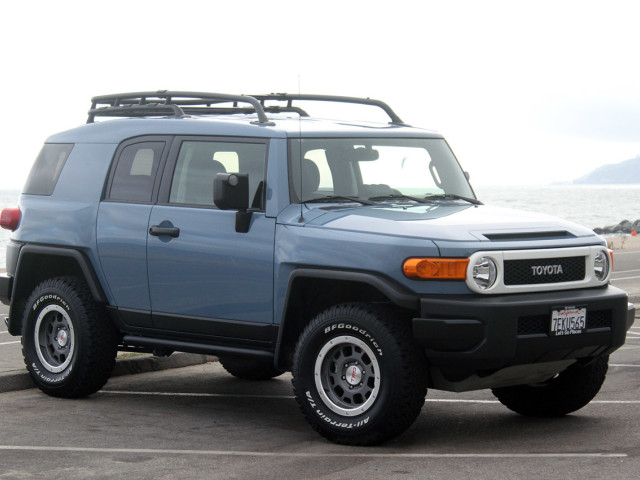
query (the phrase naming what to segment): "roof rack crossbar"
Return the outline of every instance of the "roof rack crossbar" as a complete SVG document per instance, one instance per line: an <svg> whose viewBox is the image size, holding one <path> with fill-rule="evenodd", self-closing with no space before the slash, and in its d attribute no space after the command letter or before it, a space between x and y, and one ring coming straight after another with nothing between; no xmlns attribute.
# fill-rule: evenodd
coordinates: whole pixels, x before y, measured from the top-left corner
<svg viewBox="0 0 640 480"><path fill-rule="evenodd" d="M249 96L212 93L160 90L158 91L136 92L97 96L91 99L92 103L88 118L86 123L93 123L96 116L142 116L158 114L159 105L170 108L175 115L184 116L183 106L208 105L231 102L236 108L238 103L249 103L258 117L257 125L273 125L267 116L263 107L257 99ZM155 106L149 108L150 104Z"/></svg>
<svg viewBox="0 0 640 480"><path fill-rule="evenodd" d="M183 106L182 109L186 114L201 115L224 114L250 114L256 112L252 107L214 107L213 106L201 107ZM279 106L273 105L275 106L267 106L263 107L265 113L295 113L303 117L308 117L309 115L306 111L299 107L291 107Z"/></svg>
<svg viewBox="0 0 640 480"><path fill-rule="evenodd" d="M287 107L292 107L292 101L296 100L303 101L317 101L334 102L358 104L375 106L380 108L389 116L392 124L401 125L406 125L398 115L393 111L389 105L382 101L374 99L366 98L342 96L324 95L300 94L274 93L266 95L252 95L252 97L258 99L264 105L265 100L287 101Z"/></svg>
<svg viewBox="0 0 640 480"><path fill-rule="evenodd" d="M182 108L177 105L171 104L144 103L140 104L128 104L117 106L95 108L89 109L89 118L87 123L93 123L93 119L97 116L117 116L138 117L156 115L170 115L177 118L182 118L186 116Z"/></svg>

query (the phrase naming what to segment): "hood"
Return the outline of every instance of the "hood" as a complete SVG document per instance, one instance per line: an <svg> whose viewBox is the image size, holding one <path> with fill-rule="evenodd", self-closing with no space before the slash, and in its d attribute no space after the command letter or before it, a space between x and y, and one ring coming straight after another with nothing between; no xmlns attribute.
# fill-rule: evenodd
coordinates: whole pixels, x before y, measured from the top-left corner
<svg viewBox="0 0 640 480"><path fill-rule="evenodd" d="M427 238L435 242L506 241L550 240L562 238L568 240L587 236L592 243L598 239L592 230L577 224L552 216L516 210L480 205L461 204L457 202L443 202L433 204L412 206L404 205L387 205L344 207L327 207L313 208L313 215L309 215L306 225L346 231L372 233L417 238Z"/></svg>

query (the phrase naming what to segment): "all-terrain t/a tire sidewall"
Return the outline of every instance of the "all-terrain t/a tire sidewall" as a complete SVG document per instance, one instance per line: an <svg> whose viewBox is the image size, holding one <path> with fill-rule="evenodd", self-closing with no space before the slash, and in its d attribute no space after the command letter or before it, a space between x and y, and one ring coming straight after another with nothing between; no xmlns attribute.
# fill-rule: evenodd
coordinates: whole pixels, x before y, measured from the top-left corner
<svg viewBox="0 0 640 480"><path fill-rule="evenodd" d="M327 438L338 443L365 445L380 443L399 434L411 425L423 405L426 392L426 375L415 371L416 364L410 335L406 331L398 335L383 322L379 322L379 311L368 309L358 304L334 306L316 318L302 334L294 357L293 380L297 400L307 419L314 429ZM318 354L324 350L326 354L331 354L333 344L350 343L366 353L365 360L370 352L374 357L366 368L368 375L374 374L376 378L372 384L378 387L368 389L375 398L362 413L356 410L343 415L327 404L328 396L319 391L317 377ZM414 383L405 377L415 373ZM426 369L426 365L420 365L416 367ZM407 391L407 385L413 386Z"/></svg>
<svg viewBox="0 0 640 480"><path fill-rule="evenodd" d="M84 284L72 278L62 277L44 281L35 288L25 307L22 341L24 359L34 381L39 388L46 393L54 396L75 397L85 396L98 390L106 381L111 372L116 352L114 332L112 325L106 325L105 318L96 308ZM52 336L59 339L60 344L68 343L68 358L60 357L56 358L46 351L46 338L51 342ZM45 331L53 325L64 332L59 333Z"/></svg>

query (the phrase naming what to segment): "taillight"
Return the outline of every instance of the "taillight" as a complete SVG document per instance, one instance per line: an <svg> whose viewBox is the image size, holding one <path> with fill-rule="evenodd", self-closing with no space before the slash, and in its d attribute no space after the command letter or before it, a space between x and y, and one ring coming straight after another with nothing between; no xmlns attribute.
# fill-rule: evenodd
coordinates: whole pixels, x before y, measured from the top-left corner
<svg viewBox="0 0 640 480"><path fill-rule="evenodd" d="M21 218L21 210L17 207L9 207L3 209L0 215L0 226L4 229L14 231L18 228Z"/></svg>

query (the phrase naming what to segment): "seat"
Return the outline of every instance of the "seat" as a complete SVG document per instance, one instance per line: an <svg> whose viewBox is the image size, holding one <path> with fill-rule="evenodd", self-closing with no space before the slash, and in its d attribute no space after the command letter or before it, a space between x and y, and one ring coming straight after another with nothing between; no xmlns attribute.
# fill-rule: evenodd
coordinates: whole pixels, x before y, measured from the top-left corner
<svg viewBox="0 0 640 480"><path fill-rule="evenodd" d="M320 174L318 166L311 159L304 158L302 162L302 200L314 198L314 193L316 197L320 183Z"/></svg>
<svg viewBox="0 0 640 480"><path fill-rule="evenodd" d="M219 173L226 173L226 169L222 163L212 159L212 155L208 154L204 154L191 160L188 168L184 201L187 204L213 206L213 185L215 177Z"/></svg>

